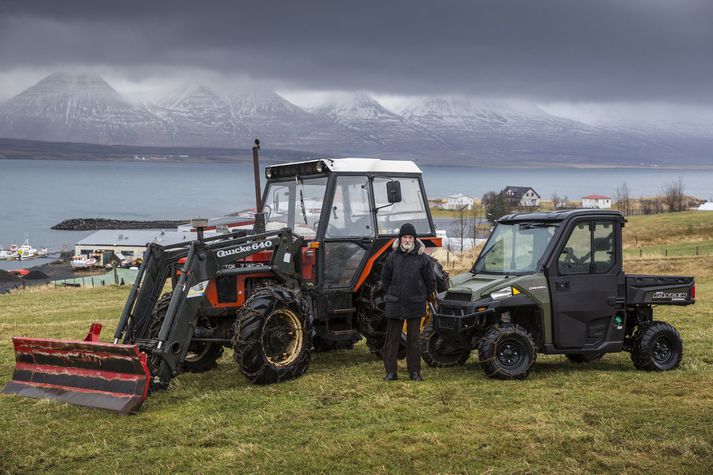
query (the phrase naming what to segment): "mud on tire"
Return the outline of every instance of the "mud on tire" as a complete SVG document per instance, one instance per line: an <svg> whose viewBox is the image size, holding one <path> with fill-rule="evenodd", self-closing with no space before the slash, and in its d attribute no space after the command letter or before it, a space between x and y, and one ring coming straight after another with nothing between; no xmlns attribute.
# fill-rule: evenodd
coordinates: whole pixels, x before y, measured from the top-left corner
<svg viewBox="0 0 713 475"><path fill-rule="evenodd" d="M272 384L300 377L307 371L311 357L312 337L311 318L306 302L289 289L277 285L257 291L237 313L233 339L234 357L242 372L250 382L257 384Z"/></svg>
<svg viewBox="0 0 713 475"><path fill-rule="evenodd" d="M505 325L495 325L488 330L480 341L479 350L479 359L481 367L489 377L503 380L514 379L523 379L528 376L536 360L536 346L530 334L524 328L517 325L503 324Z"/></svg>
<svg viewBox="0 0 713 475"><path fill-rule="evenodd" d="M652 371L665 371L675 369L680 365L683 355L683 343L679 333L672 325L659 321L641 323L633 336L633 342L631 354L631 358L635 368L639 370Z"/></svg>

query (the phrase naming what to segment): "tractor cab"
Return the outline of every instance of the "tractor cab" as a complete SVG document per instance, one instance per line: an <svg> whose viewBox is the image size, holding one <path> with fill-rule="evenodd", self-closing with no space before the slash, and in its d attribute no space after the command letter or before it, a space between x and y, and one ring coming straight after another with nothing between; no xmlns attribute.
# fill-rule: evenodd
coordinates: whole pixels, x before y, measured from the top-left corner
<svg viewBox="0 0 713 475"><path fill-rule="evenodd" d="M267 185L262 200L267 231L288 227L305 239L301 271L305 279L312 278L316 292L316 333L327 339L349 338L358 335L354 318L358 305L359 290L373 271L379 271L377 261L386 254L402 224L411 222L427 247L440 246L440 240L436 236L422 179L422 172L413 162L375 159L348 158L344 159L325 159L271 166L266 168Z"/></svg>

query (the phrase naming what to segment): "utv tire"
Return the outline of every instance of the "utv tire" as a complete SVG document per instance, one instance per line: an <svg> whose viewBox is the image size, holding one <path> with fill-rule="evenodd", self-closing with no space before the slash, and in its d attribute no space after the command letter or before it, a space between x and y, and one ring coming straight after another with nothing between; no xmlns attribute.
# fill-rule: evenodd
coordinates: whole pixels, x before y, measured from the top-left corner
<svg viewBox="0 0 713 475"><path fill-rule="evenodd" d="M423 329L421 335L421 357L430 367L448 367L462 365L467 361L470 355L470 349L461 348L448 344L446 340L435 332L432 325L428 324Z"/></svg>
<svg viewBox="0 0 713 475"><path fill-rule="evenodd" d="M251 383L258 384L272 384L300 377L307 371L311 356L312 338L311 319L306 302L289 289L279 286L274 286L257 291L238 312L235 324L233 341L234 357L242 372Z"/></svg>
<svg viewBox="0 0 713 475"><path fill-rule="evenodd" d="M576 364L580 364L591 363L599 361L603 357L605 353L587 353L583 354L567 354L566 356L569 361Z"/></svg>
<svg viewBox="0 0 713 475"><path fill-rule="evenodd" d="M193 342L190 346L183 363L183 371L188 372L197 373L209 371L217 366L217 360L223 355L223 347L215 343ZM161 296L158 301L151 316L150 335L153 339L157 337L166 314L172 296L172 292L168 292Z"/></svg>
<svg viewBox="0 0 713 475"><path fill-rule="evenodd" d="M658 321L654 321L641 324L634 335L631 357L635 368L639 370L650 371L663 371L675 369L680 365L683 354L683 343L680 335L672 325Z"/></svg>
<svg viewBox="0 0 713 475"><path fill-rule="evenodd" d="M526 378L536 360L536 348L533 339L525 329L517 325L504 324L491 327L482 338L479 345L479 359L481 367L488 376L492 378L505 380Z"/></svg>

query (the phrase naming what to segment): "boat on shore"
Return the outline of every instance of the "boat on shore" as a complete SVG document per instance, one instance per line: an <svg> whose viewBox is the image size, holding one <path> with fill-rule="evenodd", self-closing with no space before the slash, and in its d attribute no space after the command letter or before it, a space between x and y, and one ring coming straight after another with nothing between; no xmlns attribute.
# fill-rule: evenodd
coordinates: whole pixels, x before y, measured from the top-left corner
<svg viewBox="0 0 713 475"><path fill-rule="evenodd" d="M91 256L82 255L78 255L73 257L70 263L73 270L82 270L91 269L95 266L97 262L95 258Z"/></svg>

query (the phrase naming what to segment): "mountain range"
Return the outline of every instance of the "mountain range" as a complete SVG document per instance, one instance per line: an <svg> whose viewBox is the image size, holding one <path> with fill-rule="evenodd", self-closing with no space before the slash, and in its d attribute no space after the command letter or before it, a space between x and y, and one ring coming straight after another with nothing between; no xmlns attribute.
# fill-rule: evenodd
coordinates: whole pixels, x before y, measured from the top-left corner
<svg viewBox="0 0 713 475"><path fill-rule="evenodd" d="M554 115L535 105L448 97L430 97L414 100L396 110L388 109L367 94L355 93L319 107L306 109L297 106L270 89L244 90L222 95L201 84L151 103L142 103L122 96L101 77L88 74L53 73L0 105L0 138L113 145L246 148L258 137L267 148L337 156L378 156L386 158L412 158L428 164L511 165L543 166L548 164L649 166L681 164L709 164L713 156L713 124L696 124L684 130L651 125L588 123Z"/></svg>

